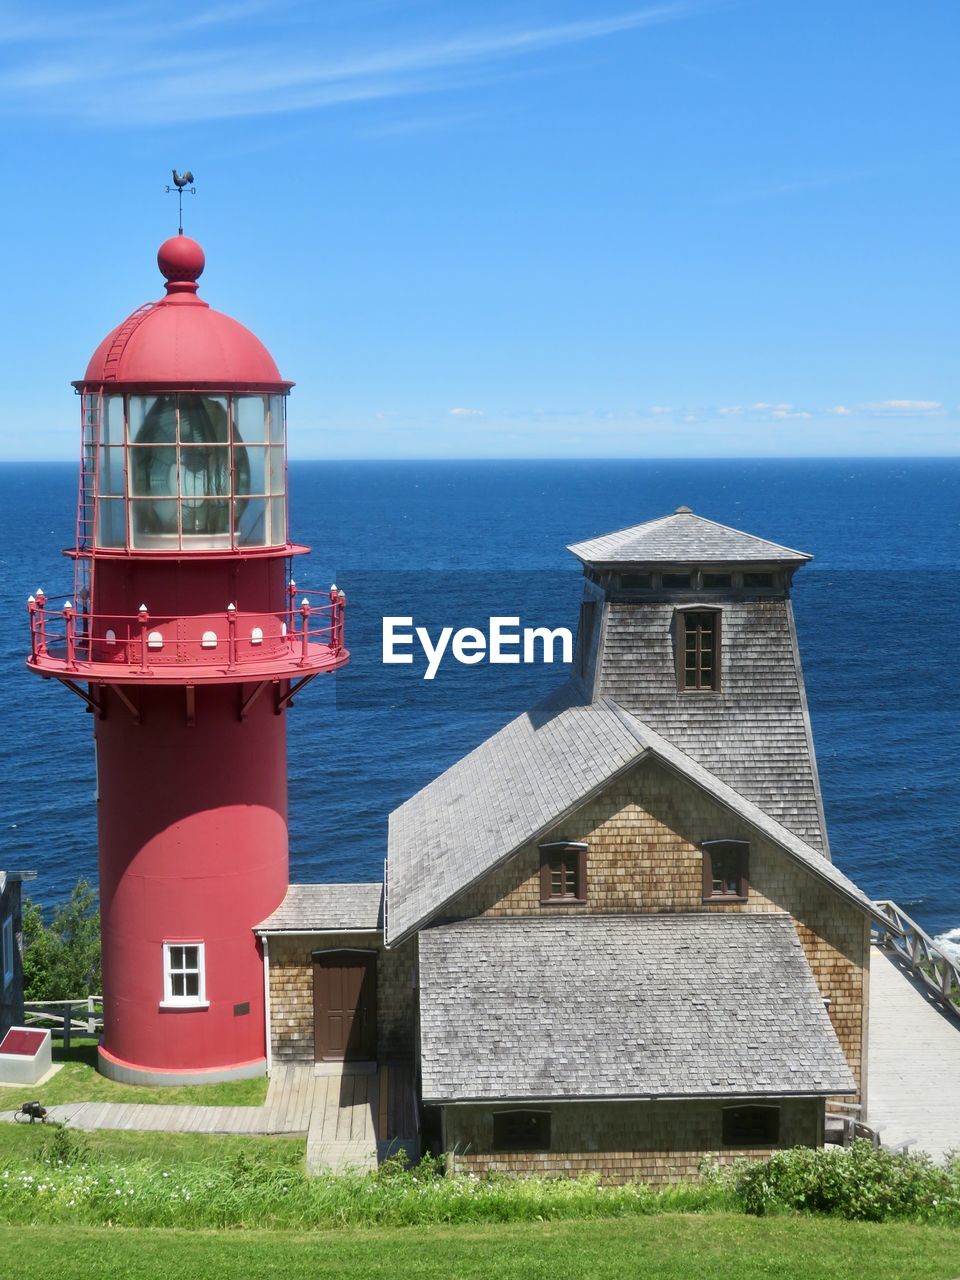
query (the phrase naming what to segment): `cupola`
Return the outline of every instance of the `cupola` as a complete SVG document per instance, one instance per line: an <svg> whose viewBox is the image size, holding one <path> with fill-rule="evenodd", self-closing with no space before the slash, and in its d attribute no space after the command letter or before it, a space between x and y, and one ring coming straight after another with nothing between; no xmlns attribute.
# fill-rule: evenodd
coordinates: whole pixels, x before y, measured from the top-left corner
<svg viewBox="0 0 960 1280"><path fill-rule="evenodd" d="M287 544L286 506L285 397L293 383L283 379L269 351L244 325L209 306L197 293L206 258L200 244L180 234L163 243L156 258L167 285L164 298L137 308L99 344L78 387L84 398L84 490L80 518L80 549L129 552L200 552L284 548Z"/></svg>

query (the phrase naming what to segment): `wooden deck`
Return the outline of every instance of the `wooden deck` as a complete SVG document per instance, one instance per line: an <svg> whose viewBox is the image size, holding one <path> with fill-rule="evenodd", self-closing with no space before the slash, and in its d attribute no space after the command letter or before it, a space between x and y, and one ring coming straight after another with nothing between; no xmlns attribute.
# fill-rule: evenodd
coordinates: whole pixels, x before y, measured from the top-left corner
<svg viewBox="0 0 960 1280"><path fill-rule="evenodd" d="M90 1131L100 1129L222 1134L308 1136L308 1166L312 1172L350 1165L367 1168L400 1147L416 1156L417 1117L413 1067L408 1063L383 1063L374 1071L316 1075L313 1063L276 1064L263 1107L192 1106L142 1103L91 1102L58 1104L49 1108L50 1117L73 1128ZM13 1120L13 1112L0 1113L0 1120Z"/></svg>
<svg viewBox="0 0 960 1280"><path fill-rule="evenodd" d="M911 1142L910 1150L923 1151L940 1160L950 1150L960 1150L960 1020L932 998L897 960L876 946L871 949L867 1122L878 1131L885 1147Z"/></svg>

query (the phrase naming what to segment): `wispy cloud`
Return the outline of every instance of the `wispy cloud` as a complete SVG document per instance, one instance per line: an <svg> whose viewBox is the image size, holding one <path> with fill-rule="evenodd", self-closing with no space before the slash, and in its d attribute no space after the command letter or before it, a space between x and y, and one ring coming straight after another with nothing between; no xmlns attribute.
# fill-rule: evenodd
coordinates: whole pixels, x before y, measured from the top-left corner
<svg viewBox="0 0 960 1280"><path fill-rule="evenodd" d="M935 413L943 410L942 402L931 400L891 399L882 401L869 403L863 406L865 409L882 412L911 414L920 413Z"/></svg>
<svg viewBox="0 0 960 1280"><path fill-rule="evenodd" d="M465 418L470 417L479 417L484 415L482 409L463 407L456 407L448 410L449 416Z"/></svg>
<svg viewBox="0 0 960 1280"><path fill-rule="evenodd" d="M291 6L250 3L212 5L165 24L152 6L102 10L99 21L64 10L65 27L28 16L12 19L5 37L9 52L0 79L0 111L69 117L91 123L164 124L285 113L429 93L496 78L501 64L569 46L615 37L681 19L704 7L706 0L658 4L614 14L560 23L491 28L372 45L342 32L338 35L300 9L296 22L285 21ZM196 36L196 47L184 54L184 35Z"/></svg>

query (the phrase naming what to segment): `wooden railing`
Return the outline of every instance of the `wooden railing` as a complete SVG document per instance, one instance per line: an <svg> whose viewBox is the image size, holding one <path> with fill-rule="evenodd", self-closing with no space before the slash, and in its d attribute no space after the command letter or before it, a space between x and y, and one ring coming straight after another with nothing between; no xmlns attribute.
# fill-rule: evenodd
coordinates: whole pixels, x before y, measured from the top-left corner
<svg viewBox="0 0 960 1280"><path fill-rule="evenodd" d="M880 945L887 951L904 961L915 978L923 984L933 998L960 1017L960 965L948 957L936 944L930 936L893 901L881 900L876 903L889 917L896 930L886 929L875 923L873 927Z"/></svg>
<svg viewBox="0 0 960 1280"><path fill-rule="evenodd" d="M863 1104L831 1099L826 1101L826 1137L829 1142L838 1133L840 1137L840 1145L848 1149L856 1139L867 1139L877 1149L881 1144L879 1132L865 1123Z"/></svg>
<svg viewBox="0 0 960 1280"><path fill-rule="evenodd" d="M50 1030L53 1038L62 1040L64 1049L69 1049L74 1036L97 1036L103 1031L103 1002L101 994L70 1001L29 1001L24 1004L24 1024Z"/></svg>

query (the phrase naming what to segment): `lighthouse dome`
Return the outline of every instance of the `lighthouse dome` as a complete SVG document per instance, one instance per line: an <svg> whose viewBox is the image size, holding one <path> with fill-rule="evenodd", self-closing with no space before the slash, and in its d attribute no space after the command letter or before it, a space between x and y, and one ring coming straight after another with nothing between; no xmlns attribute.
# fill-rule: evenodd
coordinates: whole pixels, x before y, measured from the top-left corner
<svg viewBox="0 0 960 1280"><path fill-rule="evenodd" d="M292 385L282 377L269 351L249 329L230 317L215 310L198 297L198 280L205 266L205 254L197 242L181 234L165 241L158 251L158 265L166 281L166 296L137 309L103 339L91 358L80 386L86 389L135 386L162 389L285 391Z"/></svg>

